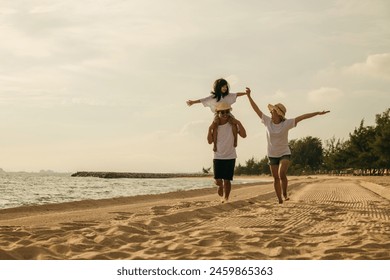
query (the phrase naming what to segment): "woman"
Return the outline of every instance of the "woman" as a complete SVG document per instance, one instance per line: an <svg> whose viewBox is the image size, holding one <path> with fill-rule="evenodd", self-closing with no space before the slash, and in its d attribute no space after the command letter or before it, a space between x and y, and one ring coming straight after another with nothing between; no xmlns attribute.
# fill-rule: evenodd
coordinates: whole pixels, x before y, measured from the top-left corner
<svg viewBox="0 0 390 280"><path fill-rule="evenodd" d="M274 179L274 188L280 204L283 204L282 193L285 200L289 200L287 192L288 183L287 172L290 162L291 152L288 145L288 131L296 126L301 121L319 115L323 115L330 112L330 111L315 112L306 114L290 119L285 119L286 110L285 106L280 103L273 105L269 104L268 108L271 114L271 118L263 113L258 107L250 95L251 91L247 87L247 95L253 109L261 119L266 128L267 136L267 157L268 155L270 169Z"/></svg>

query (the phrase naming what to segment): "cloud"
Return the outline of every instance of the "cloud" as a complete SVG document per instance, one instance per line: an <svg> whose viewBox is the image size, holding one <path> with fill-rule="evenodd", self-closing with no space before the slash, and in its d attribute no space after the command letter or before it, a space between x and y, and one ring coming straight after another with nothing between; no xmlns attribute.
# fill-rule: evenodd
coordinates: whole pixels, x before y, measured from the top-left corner
<svg viewBox="0 0 390 280"><path fill-rule="evenodd" d="M116 105L113 103L109 103L102 100L100 100L93 98L82 98L74 97L76 98L71 98L69 102L69 100L63 100L63 104L65 105L70 103L71 104L81 105L94 106L112 106Z"/></svg>
<svg viewBox="0 0 390 280"><path fill-rule="evenodd" d="M390 53L385 53L381 54L376 54L368 56L365 62L353 64L354 65L344 68L343 72L350 75L368 76L385 79L387 80L390 79Z"/></svg>
<svg viewBox="0 0 390 280"><path fill-rule="evenodd" d="M354 88L359 89L365 88L367 90L372 89L379 90L383 90L388 87L388 83L390 80L390 53L383 53L381 54L374 54L367 56L364 62L358 62L343 66L340 66L334 63L328 67L319 71L318 72L316 78L318 84L327 84L332 83L333 87L340 87L354 89Z"/></svg>
<svg viewBox="0 0 390 280"><path fill-rule="evenodd" d="M287 96L288 95L284 92L280 90L277 90L273 96L276 100L285 99Z"/></svg>
<svg viewBox="0 0 390 280"><path fill-rule="evenodd" d="M350 1L352 0L335 0L333 7L329 11L330 14L333 15L345 17L346 16L370 16L387 15L387 11L388 7L387 1L376 1L356 0Z"/></svg>
<svg viewBox="0 0 390 280"><path fill-rule="evenodd" d="M197 121L192 121L184 125L180 131L180 134L183 135L189 135L201 133L206 134L207 132L208 124L203 120L195 120ZM210 123L211 125L211 120Z"/></svg>
<svg viewBox="0 0 390 280"><path fill-rule="evenodd" d="M308 93L308 97L309 101L316 103L330 103L335 102L341 99L344 95L343 91L339 89L335 88L321 87L321 88L314 90L313 90Z"/></svg>
<svg viewBox="0 0 390 280"><path fill-rule="evenodd" d="M289 97L287 96L290 95L286 92L279 89L269 94L266 94L264 95L267 100L269 100L269 102L281 102L279 101L284 100Z"/></svg>
<svg viewBox="0 0 390 280"><path fill-rule="evenodd" d="M235 86L239 81L239 80L238 76L237 76L233 74L230 75L224 78L228 81L228 82L230 86Z"/></svg>

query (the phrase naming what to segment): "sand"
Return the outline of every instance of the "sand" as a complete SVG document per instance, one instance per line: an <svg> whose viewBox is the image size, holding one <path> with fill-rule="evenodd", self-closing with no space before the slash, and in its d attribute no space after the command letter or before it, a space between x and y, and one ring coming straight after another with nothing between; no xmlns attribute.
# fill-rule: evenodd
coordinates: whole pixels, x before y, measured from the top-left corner
<svg viewBox="0 0 390 280"><path fill-rule="evenodd" d="M388 177L381 177L382 181L365 177L337 177L313 176L309 177L291 177L289 190L290 200L279 206L274 193L272 183L252 184L243 186L233 185L230 203L221 204L215 188L165 194L69 203L0 210L0 259L34 260L107 259L167 259L171 260L184 259L263 259L276 260L299 259L339 259L390 260L390 186Z"/></svg>

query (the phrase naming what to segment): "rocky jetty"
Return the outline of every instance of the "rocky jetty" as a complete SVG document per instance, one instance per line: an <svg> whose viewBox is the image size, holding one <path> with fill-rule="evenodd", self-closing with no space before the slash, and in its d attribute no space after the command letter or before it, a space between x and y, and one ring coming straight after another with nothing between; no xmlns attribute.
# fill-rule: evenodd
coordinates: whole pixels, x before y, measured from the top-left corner
<svg viewBox="0 0 390 280"><path fill-rule="evenodd" d="M170 178L191 177L205 177L210 176L209 174L197 173L145 173L111 172L95 172L85 171L81 171L75 173L70 176L75 177L95 177L108 179L125 178L144 178L142 179L149 178Z"/></svg>

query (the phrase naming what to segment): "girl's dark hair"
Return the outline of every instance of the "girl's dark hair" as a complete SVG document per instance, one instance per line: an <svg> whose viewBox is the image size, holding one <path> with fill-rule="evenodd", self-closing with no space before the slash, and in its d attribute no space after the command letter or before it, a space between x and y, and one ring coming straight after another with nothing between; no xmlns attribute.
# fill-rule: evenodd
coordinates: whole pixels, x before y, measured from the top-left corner
<svg viewBox="0 0 390 280"><path fill-rule="evenodd" d="M215 95L212 97L217 99L217 102L220 101L221 98L224 97L229 94L229 85L227 81L225 79L221 78L214 82L212 94ZM226 85L227 86L227 90L226 93L222 93L221 90L222 87Z"/></svg>

